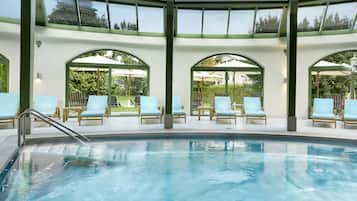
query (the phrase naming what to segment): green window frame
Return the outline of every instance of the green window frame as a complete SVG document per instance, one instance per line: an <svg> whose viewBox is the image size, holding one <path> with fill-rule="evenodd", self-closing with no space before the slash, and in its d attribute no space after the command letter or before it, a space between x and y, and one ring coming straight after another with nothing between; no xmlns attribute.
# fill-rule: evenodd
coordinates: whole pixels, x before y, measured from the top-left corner
<svg viewBox="0 0 357 201"><path fill-rule="evenodd" d="M195 116L197 115L193 113L193 97L194 89L193 91L194 86L193 81L194 83L194 72L203 71L224 72L225 74L225 95L229 95L228 82L228 73L233 72L259 72L261 76L261 94L260 96L262 100L262 106L264 107L263 102L264 104L264 68L259 64L253 60L247 57L241 55L228 53L219 53L221 54L217 54L206 57L198 62L191 68L190 83L190 112L191 116ZM199 66L200 63L205 60L215 56L219 56L220 55L232 55L242 57L252 62L259 67L258 68L258 69L253 68L235 67L221 67L203 66Z"/></svg>
<svg viewBox="0 0 357 201"><path fill-rule="evenodd" d="M355 85L357 81L357 73L351 73L351 69L347 67L338 67L334 66L328 67L316 67L315 65L321 61L324 60L329 57L334 55L348 53L348 52L357 53L357 51L355 50L345 50L347 51L337 52L331 54L322 58L309 67L308 75L309 73L308 82L308 118L312 118L311 117L313 106L313 96L314 98L313 91L313 72L319 73L335 71L342 72L346 72L346 77L348 78L344 81L351 81L351 85L350 88L354 88L356 92L356 85ZM352 94L351 98L355 99L357 94ZM320 92L318 96L319 98L320 96Z"/></svg>
<svg viewBox="0 0 357 201"><path fill-rule="evenodd" d="M65 96L65 105L69 107L69 101L70 91L69 86L70 76L70 72L71 68L79 68L81 67L99 69L104 69L108 70L109 76L108 83L109 81L108 92L108 97L112 97L112 70L119 69L145 70L147 73L147 81L146 79L147 93L149 96L150 92L150 67L141 59L136 56L124 51L119 50L107 49L99 49L97 50L89 51L76 56L66 63ZM73 62L74 60L78 58L82 55L98 51L104 51L102 50L106 50L119 52L135 58L139 61L143 63L143 64L111 64L91 63L77 63ZM136 113L134 114L124 114L126 115L120 114L119 115L119 116L131 116L135 115L135 116L139 115ZM111 109L112 107L110 103L110 98L108 100L108 105L109 111L111 114ZM118 115L113 115L112 114L109 116L118 116Z"/></svg>
<svg viewBox="0 0 357 201"><path fill-rule="evenodd" d="M0 54L0 92L8 92L9 90L9 60L4 56Z"/></svg>

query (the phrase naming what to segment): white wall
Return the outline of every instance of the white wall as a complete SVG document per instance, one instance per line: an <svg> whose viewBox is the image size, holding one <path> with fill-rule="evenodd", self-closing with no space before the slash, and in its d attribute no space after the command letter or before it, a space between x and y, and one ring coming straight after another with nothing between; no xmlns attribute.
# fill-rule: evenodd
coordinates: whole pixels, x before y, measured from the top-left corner
<svg viewBox="0 0 357 201"><path fill-rule="evenodd" d="M82 32L47 28L37 27L34 39L42 41L41 47L35 47L34 73L42 73L42 81L34 83L34 95L54 95L59 97L60 105L63 105L65 96L65 64L73 58L82 53L97 49L115 49L128 52L140 58L150 66L150 93L160 99L161 103L164 103L165 89L165 38L160 37L129 36L114 34ZM174 61L173 94L181 97L187 111L189 113L190 101L190 68L204 57L219 53L232 53L242 55L252 59L264 68L264 105L269 117L286 117L286 84L283 80L286 76L286 57L283 51L286 47L284 39L200 39L174 38ZM357 49L357 33L344 35L304 37L298 38L297 73L297 116L301 118L307 118L308 102L308 69L314 63L325 56L342 50ZM0 23L0 52L10 60L10 91L19 93L19 25Z"/></svg>
<svg viewBox="0 0 357 201"><path fill-rule="evenodd" d="M18 92L20 83L19 84L20 70L19 72L20 60L19 56L20 54L20 40L19 36L20 30L19 26L16 26L12 24L0 23L0 54L1 54L6 57L9 61L10 68L9 71L9 81L10 79L9 86L9 91L12 92Z"/></svg>
<svg viewBox="0 0 357 201"><path fill-rule="evenodd" d="M176 95L181 96L186 107L189 111L190 99L190 79L191 67L202 59L208 56L219 53L232 53L242 55L254 60L264 68L264 103L267 114L275 117L284 116L286 109L285 93L283 81L284 77L283 71L286 67L284 56L283 48L280 44L279 39L231 39L192 39L176 38L175 41L174 66L174 89L173 93ZM275 104L277 99L281 100L281 104Z"/></svg>

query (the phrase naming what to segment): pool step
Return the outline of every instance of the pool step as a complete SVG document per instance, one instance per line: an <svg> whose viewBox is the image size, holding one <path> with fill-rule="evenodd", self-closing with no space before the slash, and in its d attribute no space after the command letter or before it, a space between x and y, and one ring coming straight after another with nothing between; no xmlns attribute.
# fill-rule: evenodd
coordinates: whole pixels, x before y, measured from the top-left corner
<svg viewBox="0 0 357 201"><path fill-rule="evenodd" d="M106 145L89 145L67 144L47 144L45 145L34 145L25 147L23 151L29 153L45 153L50 154L63 155L68 157L85 158L111 162L120 161L126 160L126 152L119 150L112 149Z"/></svg>

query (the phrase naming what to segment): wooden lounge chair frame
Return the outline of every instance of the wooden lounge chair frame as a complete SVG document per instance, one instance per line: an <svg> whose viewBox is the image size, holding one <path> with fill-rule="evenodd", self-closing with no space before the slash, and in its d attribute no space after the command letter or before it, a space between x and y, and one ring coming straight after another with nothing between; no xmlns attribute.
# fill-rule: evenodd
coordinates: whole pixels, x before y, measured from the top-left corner
<svg viewBox="0 0 357 201"><path fill-rule="evenodd" d="M313 118L311 113L312 125L314 128L315 126L315 124L318 123L330 123L331 125L331 122L334 126L335 129L337 126L337 120L336 118L332 119L318 118ZM336 111L334 108L333 113L336 117ZM312 106L312 111L314 111L313 108Z"/></svg>
<svg viewBox="0 0 357 201"><path fill-rule="evenodd" d="M97 121L101 121L101 125L105 124L104 123L104 117L109 118L110 112L109 113L109 109L110 108L106 107L105 112L103 116L90 117L89 115L89 117L85 117L81 116L81 113L86 110L86 107L83 107L82 111L80 112L78 116L78 120L79 126L81 126L81 122L84 120L90 120Z"/></svg>
<svg viewBox="0 0 357 201"><path fill-rule="evenodd" d="M139 117L141 125L143 121L143 120L154 119L159 119L160 121L160 123L162 123L163 111L163 107L161 104L158 108L160 112L160 115L149 115L141 114L141 113L140 104L138 109L139 111Z"/></svg>
<svg viewBox="0 0 357 201"><path fill-rule="evenodd" d="M185 124L187 121L187 117L186 112L183 114L173 114L173 118L176 119L182 119L180 118L184 119ZM181 106L181 109L184 110L184 106Z"/></svg>
<svg viewBox="0 0 357 201"><path fill-rule="evenodd" d="M213 107L213 115L215 118L217 123L217 120L226 120L233 119L236 126L237 122L237 116L236 114L232 115L217 115L216 110L215 112L215 108L214 105L215 107L214 98L212 103ZM234 112L235 107L234 109L234 105L236 105L234 101L231 105L231 108Z"/></svg>
<svg viewBox="0 0 357 201"><path fill-rule="evenodd" d="M249 120L263 120L266 126L267 124L267 116L266 114L261 116L251 115L246 114L244 110L244 106L242 110L243 112L242 114L245 116L247 125L249 122ZM264 107L261 107L261 110L264 111Z"/></svg>

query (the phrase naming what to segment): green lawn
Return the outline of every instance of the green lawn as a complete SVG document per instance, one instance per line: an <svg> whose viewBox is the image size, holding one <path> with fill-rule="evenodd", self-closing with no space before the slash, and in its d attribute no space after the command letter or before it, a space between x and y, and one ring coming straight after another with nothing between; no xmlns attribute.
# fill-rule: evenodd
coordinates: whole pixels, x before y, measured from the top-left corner
<svg viewBox="0 0 357 201"><path fill-rule="evenodd" d="M138 108L134 107L129 107L127 106L128 100L133 100L136 98L133 96L129 96L131 97L125 96L117 96L118 103L119 103L122 105L118 107L111 107L111 112L138 112Z"/></svg>

